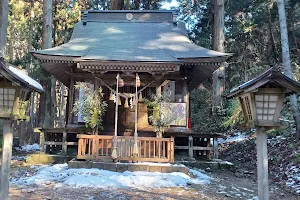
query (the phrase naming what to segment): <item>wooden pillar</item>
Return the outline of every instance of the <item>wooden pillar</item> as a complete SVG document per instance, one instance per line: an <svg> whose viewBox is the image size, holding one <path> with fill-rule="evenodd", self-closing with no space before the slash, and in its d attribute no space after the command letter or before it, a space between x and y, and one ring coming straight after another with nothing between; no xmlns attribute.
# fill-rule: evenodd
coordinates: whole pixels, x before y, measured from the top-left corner
<svg viewBox="0 0 300 200"><path fill-rule="evenodd" d="M190 136L188 138L188 156L191 158L193 158L193 138L194 137Z"/></svg>
<svg viewBox="0 0 300 200"><path fill-rule="evenodd" d="M40 152L45 152L45 146L44 148L45 142L45 133L46 132L42 131L40 133Z"/></svg>
<svg viewBox="0 0 300 200"><path fill-rule="evenodd" d="M1 200L7 200L9 195L9 187L10 173L11 159L12 155L13 135L13 129L12 127L13 121L9 120L5 120L3 126L3 147L2 151L1 170L1 175L0 194Z"/></svg>
<svg viewBox="0 0 300 200"><path fill-rule="evenodd" d="M66 155L67 153L67 132L68 131L64 130L62 136L62 143L63 141L62 146L62 153Z"/></svg>
<svg viewBox="0 0 300 200"><path fill-rule="evenodd" d="M269 200L269 194L268 175L268 161L267 142L267 136L265 132L265 129L261 127L256 127L256 131L257 137L256 141L257 151L257 164L258 184L258 196L259 200Z"/></svg>
<svg viewBox="0 0 300 200"><path fill-rule="evenodd" d="M215 135L213 138L213 157L214 159L218 159L218 143L217 138Z"/></svg>
<svg viewBox="0 0 300 200"><path fill-rule="evenodd" d="M73 120L72 119L72 118L73 114L72 116L73 105L74 101L73 103L74 93L74 78L72 77L71 76L69 89L68 100L68 117L67 124L71 124Z"/></svg>
<svg viewBox="0 0 300 200"><path fill-rule="evenodd" d="M175 155L175 140L174 136L171 136L171 162L172 164L175 160L175 157L174 159Z"/></svg>
<svg viewBox="0 0 300 200"><path fill-rule="evenodd" d="M187 85L187 80L184 80L183 83L183 91L184 101L186 104L186 127L189 128L189 121L190 115L189 117L190 113L190 106L189 102L190 96Z"/></svg>

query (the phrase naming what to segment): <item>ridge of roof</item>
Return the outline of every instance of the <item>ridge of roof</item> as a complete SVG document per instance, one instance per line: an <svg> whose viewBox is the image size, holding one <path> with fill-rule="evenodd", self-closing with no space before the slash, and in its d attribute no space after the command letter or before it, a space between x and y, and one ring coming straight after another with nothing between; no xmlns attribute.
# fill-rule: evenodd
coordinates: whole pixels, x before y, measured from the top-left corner
<svg viewBox="0 0 300 200"><path fill-rule="evenodd" d="M81 11L82 13L86 12L93 13L177 13L180 11L178 10L85 10Z"/></svg>

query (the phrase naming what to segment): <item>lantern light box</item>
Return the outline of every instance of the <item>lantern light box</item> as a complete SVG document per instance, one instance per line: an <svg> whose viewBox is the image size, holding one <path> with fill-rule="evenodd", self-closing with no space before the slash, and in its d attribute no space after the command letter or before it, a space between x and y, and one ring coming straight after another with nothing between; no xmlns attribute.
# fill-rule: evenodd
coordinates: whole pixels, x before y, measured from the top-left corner
<svg viewBox="0 0 300 200"><path fill-rule="evenodd" d="M39 93L43 92L42 86L36 81L31 78L22 71L12 66L5 63L3 58L0 58L0 118L4 119L23 120L29 119L25 114L27 108L31 93L33 91L39 92Z"/></svg>
<svg viewBox="0 0 300 200"><path fill-rule="evenodd" d="M228 98L233 97L237 97L239 100L247 123L250 125L270 127L279 125L279 118L283 105L283 100L285 96L294 93L300 93L300 84L277 71L273 68L271 68L265 72L258 77L247 82L239 86L231 91L227 96Z"/></svg>

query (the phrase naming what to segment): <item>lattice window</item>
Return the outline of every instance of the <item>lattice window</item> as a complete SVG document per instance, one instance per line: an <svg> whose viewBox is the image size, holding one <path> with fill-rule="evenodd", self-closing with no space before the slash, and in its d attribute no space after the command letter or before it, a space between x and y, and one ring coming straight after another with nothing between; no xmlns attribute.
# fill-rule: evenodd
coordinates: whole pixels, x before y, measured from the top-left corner
<svg viewBox="0 0 300 200"><path fill-rule="evenodd" d="M0 110L5 111L11 111L9 110L13 107L15 95L15 89L11 88L0 88Z"/></svg>
<svg viewBox="0 0 300 200"><path fill-rule="evenodd" d="M255 95L256 109L257 119L260 120L268 120L272 121L274 118L274 116L277 104L278 96L277 96L273 94L265 94L263 95Z"/></svg>

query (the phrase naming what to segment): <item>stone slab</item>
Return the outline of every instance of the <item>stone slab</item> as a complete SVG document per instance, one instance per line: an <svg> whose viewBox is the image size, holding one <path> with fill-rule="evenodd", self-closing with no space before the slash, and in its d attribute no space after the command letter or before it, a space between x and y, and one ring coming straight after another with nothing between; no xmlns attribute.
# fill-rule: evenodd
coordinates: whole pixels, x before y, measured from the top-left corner
<svg viewBox="0 0 300 200"><path fill-rule="evenodd" d="M117 171L117 164L115 163L104 163L104 170L107 170L115 172Z"/></svg>
<svg viewBox="0 0 300 200"><path fill-rule="evenodd" d="M117 166L116 164L117 167L116 166L117 171L117 172L121 172L128 171L128 165L124 165L124 164L117 163Z"/></svg>
<svg viewBox="0 0 300 200"><path fill-rule="evenodd" d="M176 166L170 165L170 166L162 164L163 165L155 164L155 165L140 163L123 163L103 162L99 162L83 161L71 160L68 164L69 169L70 168L95 168L107 170L117 172L132 171L130 172L136 171L157 172L168 173L177 172L188 173L188 168L183 166Z"/></svg>
<svg viewBox="0 0 300 200"><path fill-rule="evenodd" d="M149 165L138 165L139 167L139 171L149 171Z"/></svg>
<svg viewBox="0 0 300 200"><path fill-rule="evenodd" d="M141 170L140 170L140 166L138 165L128 165L128 171L134 172L135 171L143 171ZM145 170L148 171L150 170Z"/></svg>
<svg viewBox="0 0 300 200"><path fill-rule="evenodd" d="M99 162L92 162L92 168L104 169L105 163Z"/></svg>
<svg viewBox="0 0 300 200"><path fill-rule="evenodd" d="M149 172L162 172L161 168L163 167L161 166L149 166Z"/></svg>

